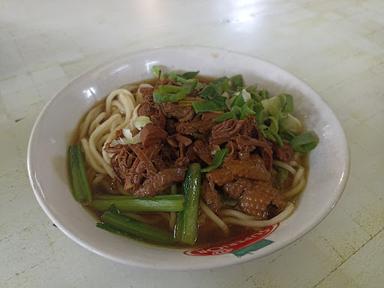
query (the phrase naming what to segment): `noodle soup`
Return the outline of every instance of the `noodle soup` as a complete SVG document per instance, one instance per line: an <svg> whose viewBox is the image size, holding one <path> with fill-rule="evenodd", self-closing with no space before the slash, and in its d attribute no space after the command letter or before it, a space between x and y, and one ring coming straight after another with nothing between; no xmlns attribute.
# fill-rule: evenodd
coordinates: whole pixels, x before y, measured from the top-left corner
<svg viewBox="0 0 384 288"><path fill-rule="evenodd" d="M307 155L319 142L314 132L306 131L299 119L295 118L292 96L286 94L272 95L254 85L246 86L241 75L214 79L200 76L195 71L179 73L155 66L153 70L155 79L127 85L113 91L86 114L78 126L69 154L74 197L97 216L99 227L111 232L159 244L175 246L202 246L221 243L282 221L291 214L294 208L295 199L305 187L308 168Z"/></svg>

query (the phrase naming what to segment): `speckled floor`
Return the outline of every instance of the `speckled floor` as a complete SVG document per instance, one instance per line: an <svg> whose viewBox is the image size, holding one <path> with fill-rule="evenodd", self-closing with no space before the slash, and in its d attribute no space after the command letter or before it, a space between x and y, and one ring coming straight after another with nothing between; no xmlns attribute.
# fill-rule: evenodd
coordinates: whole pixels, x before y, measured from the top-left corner
<svg viewBox="0 0 384 288"><path fill-rule="evenodd" d="M154 0L132 1L42 1L0 0L0 256L0 287L257 287L383 287L384 239L384 200L383 196L384 144L384 10L384 1L336 0L311 1L307 0L289 1L158 1ZM220 47L256 56L275 63L309 83L329 104L339 117L347 134L351 151L352 167L349 182L341 200L331 214L315 229L300 240L286 248L262 259L241 265L207 271L169 273L136 269L112 263L81 248L63 235L48 219L35 201L26 173L26 147L32 125L43 105L76 75L121 54L142 49L178 44Z"/></svg>

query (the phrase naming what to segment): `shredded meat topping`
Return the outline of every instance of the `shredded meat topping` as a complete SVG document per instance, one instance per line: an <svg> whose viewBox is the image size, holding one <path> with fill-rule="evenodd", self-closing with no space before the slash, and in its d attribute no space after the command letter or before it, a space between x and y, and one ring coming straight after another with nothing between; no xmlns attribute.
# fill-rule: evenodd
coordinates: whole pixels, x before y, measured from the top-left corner
<svg viewBox="0 0 384 288"><path fill-rule="evenodd" d="M253 185L253 181L245 178L240 178L240 179L233 181L235 182L230 182L223 185L223 190L230 198L234 199L238 199L246 189L251 189Z"/></svg>
<svg viewBox="0 0 384 288"><path fill-rule="evenodd" d="M221 198L219 194L212 183L207 182L209 181L205 181L203 182L202 195L204 201L210 208L212 210L217 214L222 206L222 203Z"/></svg>
<svg viewBox="0 0 384 288"><path fill-rule="evenodd" d="M133 192L133 195L138 196L153 196L163 191L174 183L181 182L184 180L186 169L182 168L171 168L169 169L165 169L150 177L145 180L141 187Z"/></svg>
<svg viewBox="0 0 384 288"><path fill-rule="evenodd" d="M159 127L152 124L147 124L142 130L140 134L140 139L144 146L148 147L152 145L160 143L164 140L165 140L167 136L167 132L163 129Z"/></svg>
<svg viewBox="0 0 384 288"><path fill-rule="evenodd" d="M287 163L293 159L293 149L288 143L280 147L266 140L259 131L255 117L250 117L241 120L230 119L218 124L215 119L221 114L216 112L195 113L189 101L196 101L196 95L192 95L183 103L166 103L156 104L153 100L153 94L154 88L149 84L139 86L138 95L141 103L137 111L139 116L147 116L152 120L140 132L140 143L125 145L106 145L106 152L111 155L111 165L116 175L114 181L124 189L124 193L139 196L152 196L164 193L172 184L184 181L185 174L189 164L197 162L203 167L212 164L215 152L220 149L227 148L228 152L220 167L208 173L203 174L202 199L215 213L220 214L220 209L224 206L222 197L236 201L236 208L259 219L270 219L282 211L287 203L272 185L272 162L274 158ZM125 137L119 129L116 133L116 139ZM175 84L169 80L158 80L162 84Z"/></svg>
<svg viewBox="0 0 384 288"><path fill-rule="evenodd" d="M156 104L149 102L145 102L139 105L141 106L138 109L138 116L148 116L153 124L162 128L165 128L166 122L166 118L160 108Z"/></svg>
<svg viewBox="0 0 384 288"><path fill-rule="evenodd" d="M222 186L227 183L232 182L239 177L262 181L270 181L271 177L270 174L265 167L263 162L258 156L253 159L245 160L236 160L230 159L225 162L222 168L217 169L207 174L207 178L212 182L219 186Z"/></svg>
<svg viewBox="0 0 384 288"><path fill-rule="evenodd" d="M241 129L243 125L244 121L242 120L237 120L231 119L223 122L214 126L212 129L210 142L212 143L210 144L215 144L219 145L229 141L232 137L237 136Z"/></svg>
<svg viewBox="0 0 384 288"><path fill-rule="evenodd" d="M240 197L239 202L239 206L242 211L248 214L255 216L259 219L269 219L275 216L285 208L286 202L275 188L270 183L262 182L254 182L252 188L246 188Z"/></svg>
<svg viewBox="0 0 384 288"><path fill-rule="evenodd" d="M274 154L278 160L285 162L289 162L293 159L294 153L294 152L291 146L287 143L286 143L281 147L274 145Z"/></svg>
<svg viewBox="0 0 384 288"><path fill-rule="evenodd" d="M163 112L167 118L175 118L180 121L183 122L192 120L195 114L193 108L190 106L183 106L178 104L172 103L163 103L161 106Z"/></svg>

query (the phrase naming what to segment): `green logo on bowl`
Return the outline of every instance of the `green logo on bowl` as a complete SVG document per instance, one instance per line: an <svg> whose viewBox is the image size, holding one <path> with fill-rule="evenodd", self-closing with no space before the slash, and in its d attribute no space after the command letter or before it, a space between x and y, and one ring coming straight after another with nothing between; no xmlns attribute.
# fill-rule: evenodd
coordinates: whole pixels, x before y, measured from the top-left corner
<svg viewBox="0 0 384 288"><path fill-rule="evenodd" d="M226 254L231 253L238 257L240 257L254 251L258 250L271 244L273 241L265 238L273 232L278 227L278 223L264 228L252 234L233 239L231 241L218 245L207 247L184 251L184 254L191 256L210 256Z"/></svg>

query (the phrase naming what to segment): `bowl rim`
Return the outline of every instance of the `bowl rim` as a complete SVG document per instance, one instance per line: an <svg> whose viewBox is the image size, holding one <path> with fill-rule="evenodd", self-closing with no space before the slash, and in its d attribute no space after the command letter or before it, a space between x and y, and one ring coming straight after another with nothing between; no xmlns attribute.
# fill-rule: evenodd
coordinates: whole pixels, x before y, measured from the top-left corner
<svg viewBox="0 0 384 288"><path fill-rule="evenodd" d="M269 255L287 246L302 237L321 223L324 219L333 209L341 197L349 177L350 171L350 152L347 141L346 135L340 122L333 111L318 93L314 90L303 80L297 77L293 74L275 64L255 56L227 49L206 46L194 45L176 45L172 46L166 46L149 49L138 50L118 56L114 58L111 57L100 64L86 70L71 80L61 89L46 103L36 119L31 131L27 151L27 167L29 180L36 199L42 209L51 221L69 238L79 245L96 254L116 262L134 267L147 268L162 270L184 271L189 270L197 270L223 267L246 262ZM308 225L299 233L281 240L273 246L273 249L263 249L257 255L252 254L247 257L241 257L223 258L221 263L212 264L208 261L203 261L198 265L189 265L188 267L163 264L161 265L151 264L118 257L93 246L86 242L80 239L73 233L68 230L54 214L45 202L41 194L38 190L42 190L38 181L34 178L33 171L34 171L31 157L33 146L36 136L36 132L44 115L61 93L70 87L76 82L99 70L105 69L108 66L116 65L123 60L136 55L172 49L195 49L204 50L211 53L222 53L236 55L265 63L280 73L291 78L305 86L306 90L316 97L334 118L333 125L338 126L340 142L339 146L345 153L345 159L342 166L342 174L332 199L329 199L329 205L317 219ZM221 257L220 256L209 256L211 257Z"/></svg>

